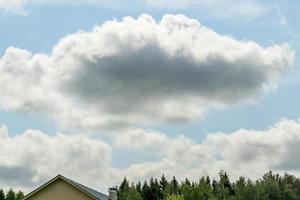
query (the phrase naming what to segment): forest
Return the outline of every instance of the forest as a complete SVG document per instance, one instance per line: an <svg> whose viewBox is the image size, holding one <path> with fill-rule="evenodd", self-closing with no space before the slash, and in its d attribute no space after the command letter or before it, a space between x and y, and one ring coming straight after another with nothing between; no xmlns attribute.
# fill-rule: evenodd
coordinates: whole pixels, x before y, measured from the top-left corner
<svg viewBox="0 0 300 200"><path fill-rule="evenodd" d="M17 193L12 189L8 190L6 194L3 189L0 189L0 200L23 200L21 199L25 196L24 195L22 191L17 192Z"/></svg>
<svg viewBox="0 0 300 200"><path fill-rule="evenodd" d="M191 181L187 179L179 183L174 176L171 180L167 180L164 175L160 179L152 178L148 181L135 183L129 182L125 177L124 179L118 188L118 200L300 200L300 179L292 175L285 173L283 176L269 172L263 175L260 179L253 181L244 177L240 177L237 181L231 182L227 173L223 171L221 171L217 180L213 179L211 180L209 176L200 178L199 181Z"/></svg>
<svg viewBox="0 0 300 200"><path fill-rule="evenodd" d="M178 181L175 176L171 180L167 180L164 175L159 179L153 177L147 181L135 183L131 182L125 177L117 189L118 200L300 200L300 179L287 173L283 175L275 174L272 171L265 174L259 179L253 181L244 177L239 178L235 181L231 181L227 173L223 171L220 171L217 179L212 179L208 176L202 177L197 181L191 181L187 179L181 182ZM12 188L6 192L2 189L0 189L0 200L21 200L24 196L23 191L15 192Z"/></svg>

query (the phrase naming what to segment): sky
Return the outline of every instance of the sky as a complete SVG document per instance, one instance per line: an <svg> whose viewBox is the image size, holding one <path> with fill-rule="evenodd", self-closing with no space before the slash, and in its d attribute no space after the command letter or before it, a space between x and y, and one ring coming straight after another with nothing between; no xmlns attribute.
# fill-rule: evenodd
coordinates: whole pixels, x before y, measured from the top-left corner
<svg viewBox="0 0 300 200"><path fill-rule="evenodd" d="M125 176L132 181L143 180L164 174L169 178L175 175L180 181L186 177L192 179L208 175L215 177L220 170L225 170L234 179L241 175L255 179L270 170L281 173L288 172L300 177L300 160L298 156L300 143L300 108L298 104L300 93L300 60L297 53L300 48L300 3L292 0L283 1L227 0L163 0L123 0L119 1L85 0L68 1L64 0L0 0L0 188L16 188L28 192L56 175L61 174L104 192L111 186L118 185Z"/></svg>

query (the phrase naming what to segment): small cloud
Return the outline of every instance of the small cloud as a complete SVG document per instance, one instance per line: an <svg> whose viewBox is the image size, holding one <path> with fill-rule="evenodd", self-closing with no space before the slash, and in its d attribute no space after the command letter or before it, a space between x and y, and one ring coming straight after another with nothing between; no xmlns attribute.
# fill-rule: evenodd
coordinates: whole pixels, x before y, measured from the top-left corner
<svg viewBox="0 0 300 200"><path fill-rule="evenodd" d="M0 3L0 13L7 14L12 14L23 15L27 15L27 13L24 9L23 7L24 5L24 1L22 0L1 0Z"/></svg>
<svg viewBox="0 0 300 200"><path fill-rule="evenodd" d="M156 0L144 0L145 4L161 9L170 9L178 11L188 9L195 9L201 11L205 13L204 15L220 19L236 18L249 20L257 18L263 16L268 10L268 6L258 1L250 0L241 1L239 0L204 0L200 1L194 0L188 0L184 1L176 0L162 0L164 1Z"/></svg>
<svg viewBox="0 0 300 200"><path fill-rule="evenodd" d="M268 6L258 1L254 0L246 0L242 1L238 0L188 0L184 1L180 0L144 0L136 2L132 2L128 3L128 0L121 1L111 0L113 1L93 0L76 0L72 1L64 0L2 0L0 3L0 10L2 13L19 14L24 15L28 14L24 8L25 7L33 5L58 5L75 6L83 5L92 6L102 6L110 8L123 9L131 9L137 8L143 6L150 6L156 9L160 9L182 11L188 9L195 9L207 16L219 19L238 19L249 20L257 18L263 16L269 10Z"/></svg>
<svg viewBox="0 0 300 200"><path fill-rule="evenodd" d="M279 17L278 22L277 22L280 26L285 27L288 25L288 22L285 16L281 13L279 13Z"/></svg>

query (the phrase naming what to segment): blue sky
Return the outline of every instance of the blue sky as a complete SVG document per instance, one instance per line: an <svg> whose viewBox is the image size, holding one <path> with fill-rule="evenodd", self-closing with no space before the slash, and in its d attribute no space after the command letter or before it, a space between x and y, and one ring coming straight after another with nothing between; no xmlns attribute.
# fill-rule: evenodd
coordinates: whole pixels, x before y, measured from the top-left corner
<svg viewBox="0 0 300 200"><path fill-rule="evenodd" d="M299 67L300 59L297 53L300 48L299 36L300 30L299 13L300 3L295 1L246 1L230 0L205 2L189 1L185 4L175 1L166 1L162 4L157 1L127 1L113 2L109 5L100 1L92 1L88 4L80 0L74 5L69 5L68 1L57 1L53 2L49 1L25 1L21 4L14 4L8 1L0 4L0 49L1 57L5 55L8 48L25 49L33 54L41 54L50 55L53 49L63 38L82 30L87 32L109 20L116 19L121 22L124 16L129 16L135 19L145 13L149 15L158 22L162 19L165 14L183 14L189 19L195 19L204 26L208 27L221 36L228 35L240 42L253 41L263 48L286 43L295 54L294 60L286 70L273 82L277 87L267 90L252 94L250 90L248 96L234 103L225 102L221 99L216 99L225 104L224 109L217 106L209 106L210 102L202 101L201 106L205 107L205 111L199 116L183 122L177 121L169 123L164 120L154 120L151 114L132 113L145 118L131 127L122 128L116 127L110 128L98 126L89 130L75 125L61 126L62 118L56 119L50 111L42 112L20 107L9 109L3 99L1 102L0 121L8 130L8 137L14 140L16 144L21 145L28 140L17 139L26 137L25 133L34 130L40 131L39 135L32 134L38 137L45 137L50 141L59 141L57 133L62 131L73 143L72 137L84 137L88 144L99 141L99 152L104 151L112 155L107 158L95 155L96 159L103 159L108 163L103 166L96 163L91 171L98 169L104 171L108 168L121 176L127 173L131 179L141 179L164 172L168 165L172 166L174 170L168 174L177 173L181 176L190 176L180 170L176 163L166 162L177 149L177 144L186 143L196 148L191 151L196 153L198 148L208 148L206 145L212 141L206 138L215 137L222 133L228 134L229 139L237 131L241 129L256 133L268 133L274 130L274 135L298 128L300 85L300 71ZM37 168L33 168L25 179L18 182L13 179L10 183L18 187L27 189L59 171L94 185L98 184L58 166L52 166L51 173L43 174L43 162L36 161ZM167 154L160 154L154 151L158 144L174 144ZM210 173L207 166L217 165L216 170L223 167L228 169L230 165L208 164L204 161L196 165L204 164L200 171L204 173ZM13 169L15 163L9 163L0 158L0 169ZM260 174L264 170L272 169L280 171L276 163L271 163L262 170L258 170L256 174ZM112 182L108 176L101 177L106 185L117 182L117 177ZM77 147L79 152L91 152L95 150L72 144ZM8 90L20 82L0 82L7 84L4 90ZM242 141L238 140L239 144L247 143L247 136L243 137L243 133L238 132L241 136ZM24 94L30 86L20 85ZM68 160L70 155L66 151L64 159ZM26 184L26 179L30 178L33 184ZM7 149L3 149L3 155L9 154ZM9 93L0 93L4 99ZM117 112L116 117L124 117L124 115ZM149 169L142 170L145 165L149 165ZM240 173L249 175L246 169ZM281 125L285 127L293 127L286 131ZM286 148L277 143L277 148ZM138 144L132 140L144 141ZM127 134L131 128L136 130ZM124 101L131 101L124 96ZM16 99L21 95L17 95L12 97ZM223 155L225 164L227 156ZM51 152L55 150L55 145L49 142L54 145ZM39 103L33 101L34 106ZM258 68L264 67L261 63ZM74 93L68 93L71 97ZM103 115L99 111L98 116ZM214 146L218 142L212 142ZM94 176L91 172L88 176ZM4 187L9 186L2 183ZM77 87L72 92L77 91Z"/></svg>
<svg viewBox="0 0 300 200"><path fill-rule="evenodd" d="M219 33L230 35L238 39L253 40L263 45L286 42L296 50L300 48L298 38L300 23L297 19L299 15L297 12L297 2L275 2L269 3L276 9L266 12L266 16L251 20L247 19L237 19L233 16L228 19L223 19L206 16L206 14L202 14L196 9L185 9L181 10L163 9L156 9L151 7L138 4L129 9L115 8L108 8L102 5L94 6L39 5L29 5L25 8L28 14L24 16L22 15L2 14L0 21L1 25L1 37L2 39L0 48L2 55L7 47L13 46L27 49L33 52L49 52L56 43L64 36L82 30L91 30L95 25L114 18L119 19L125 16L131 16L136 17L144 13L149 14L158 19L166 13L181 13L193 18L198 19L203 24L212 28ZM283 88L279 87L276 91L272 91L262 97L256 105L248 105L238 106L220 111L213 111L208 113L204 120L199 121L186 125L165 126L161 125L160 127L171 134L181 133L192 134L195 138L208 132L221 131L231 131L241 128L266 128L282 118L288 118L297 119L299 112L296 99L299 93L297 88L299 88L300 80L297 80L299 71L297 64L300 62L296 55L295 68L286 74L281 82ZM29 116L22 114L1 112L4 123L14 125L9 127L12 133L16 134L30 128L39 128L48 132L57 130L52 124L37 116ZM281 24L284 18L286 24ZM15 126L16 121L20 122Z"/></svg>

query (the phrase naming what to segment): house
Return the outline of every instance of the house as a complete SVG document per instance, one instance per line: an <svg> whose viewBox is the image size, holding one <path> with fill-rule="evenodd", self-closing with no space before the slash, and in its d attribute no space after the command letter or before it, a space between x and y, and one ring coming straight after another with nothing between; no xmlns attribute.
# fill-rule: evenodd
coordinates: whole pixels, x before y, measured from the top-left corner
<svg viewBox="0 0 300 200"><path fill-rule="evenodd" d="M117 193L116 188L109 188L109 195L104 194L83 185L72 180L61 175L59 175L49 181L38 188L31 192L22 199L25 200L117 200Z"/></svg>

